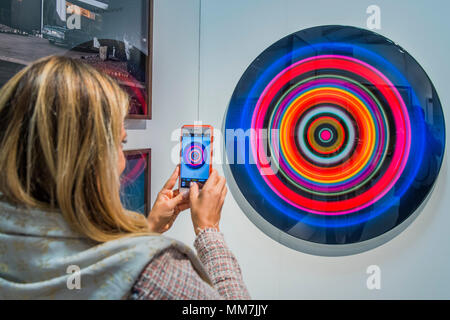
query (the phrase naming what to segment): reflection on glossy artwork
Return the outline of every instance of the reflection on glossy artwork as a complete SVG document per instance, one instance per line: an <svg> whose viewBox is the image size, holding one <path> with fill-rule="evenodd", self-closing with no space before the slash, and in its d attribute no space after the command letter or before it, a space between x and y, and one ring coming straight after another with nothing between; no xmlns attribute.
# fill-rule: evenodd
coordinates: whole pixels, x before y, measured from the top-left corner
<svg viewBox="0 0 450 320"><path fill-rule="evenodd" d="M321 26L297 32L278 41L263 52L247 69L235 89L225 118L225 130L243 129L247 136L234 135L232 152L227 148L230 174L240 192L234 192L245 212L254 211L260 217L251 221L264 221L292 239L326 245L342 245L359 243L376 238L400 225L416 211L429 193L438 175L444 153L445 139L445 126L441 104L432 83L418 63L403 49L381 35L362 29L340 26ZM238 152L247 153L245 163L238 164L235 157Z"/></svg>

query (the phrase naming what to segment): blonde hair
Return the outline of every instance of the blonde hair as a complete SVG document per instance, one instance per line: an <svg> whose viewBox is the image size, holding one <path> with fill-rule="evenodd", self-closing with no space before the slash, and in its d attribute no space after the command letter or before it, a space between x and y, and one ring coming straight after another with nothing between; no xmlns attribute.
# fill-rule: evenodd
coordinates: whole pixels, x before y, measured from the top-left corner
<svg viewBox="0 0 450 320"><path fill-rule="evenodd" d="M120 200L120 178L118 170L118 157L123 122L128 110L129 103L127 94L109 77L100 73L85 63L68 57L50 56L39 60L25 68L13 77L0 91L0 191L6 201L28 207L59 211L74 229L94 241L103 242L131 235L149 234L150 230L144 216L124 209Z"/></svg>

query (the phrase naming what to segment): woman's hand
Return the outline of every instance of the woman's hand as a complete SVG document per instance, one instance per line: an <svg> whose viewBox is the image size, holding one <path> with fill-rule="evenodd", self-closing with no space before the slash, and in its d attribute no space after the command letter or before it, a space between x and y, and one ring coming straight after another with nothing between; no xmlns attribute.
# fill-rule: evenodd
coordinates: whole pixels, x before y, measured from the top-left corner
<svg viewBox="0 0 450 320"><path fill-rule="evenodd" d="M202 230L208 228L216 228L219 232L219 222L220 220L222 207L227 193L226 180L225 178L218 175L217 171L214 168L209 178L200 191L196 183L191 184L189 195L192 221L196 235Z"/></svg>
<svg viewBox="0 0 450 320"><path fill-rule="evenodd" d="M148 216L148 220L150 228L153 232L163 233L170 229L174 222L180 212L189 208L189 204L188 193L182 194L177 190L172 190L176 183L179 173L179 167L178 165L172 175L159 193L152 209Z"/></svg>

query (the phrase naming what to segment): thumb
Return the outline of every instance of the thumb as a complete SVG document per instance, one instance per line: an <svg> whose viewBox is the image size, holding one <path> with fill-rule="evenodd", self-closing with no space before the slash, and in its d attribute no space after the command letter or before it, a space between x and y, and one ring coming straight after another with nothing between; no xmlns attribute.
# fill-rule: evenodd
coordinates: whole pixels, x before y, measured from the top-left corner
<svg viewBox="0 0 450 320"><path fill-rule="evenodd" d="M184 195L185 194L181 193L179 194L175 197L170 200L171 203L172 201L172 204L176 206L177 205L183 201L184 199Z"/></svg>
<svg viewBox="0 0 450 320"><path fill-rule="evenodd" d="M195 200L198 196L199 192L198 185L195 183L191 183L190 192L189 190L189 195L190 201L191 201Z"/></svg>

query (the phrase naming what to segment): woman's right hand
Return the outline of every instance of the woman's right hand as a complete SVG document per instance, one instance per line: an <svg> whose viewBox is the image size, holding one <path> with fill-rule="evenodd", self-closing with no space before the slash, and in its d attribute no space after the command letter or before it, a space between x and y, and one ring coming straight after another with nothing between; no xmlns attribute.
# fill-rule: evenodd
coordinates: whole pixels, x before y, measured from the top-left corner
<svg viewBox="0 0 450 320"><path fill-rule="evenodd" d="M219 232L219 222L220 220L222 207L227 193L226 180L225 178L218 175L217 171L214 168L209 178L200 191L196 183L191 184L189 195L190 200L191 216L196 235L202 230L208 228L216 228Z"/></svg>

